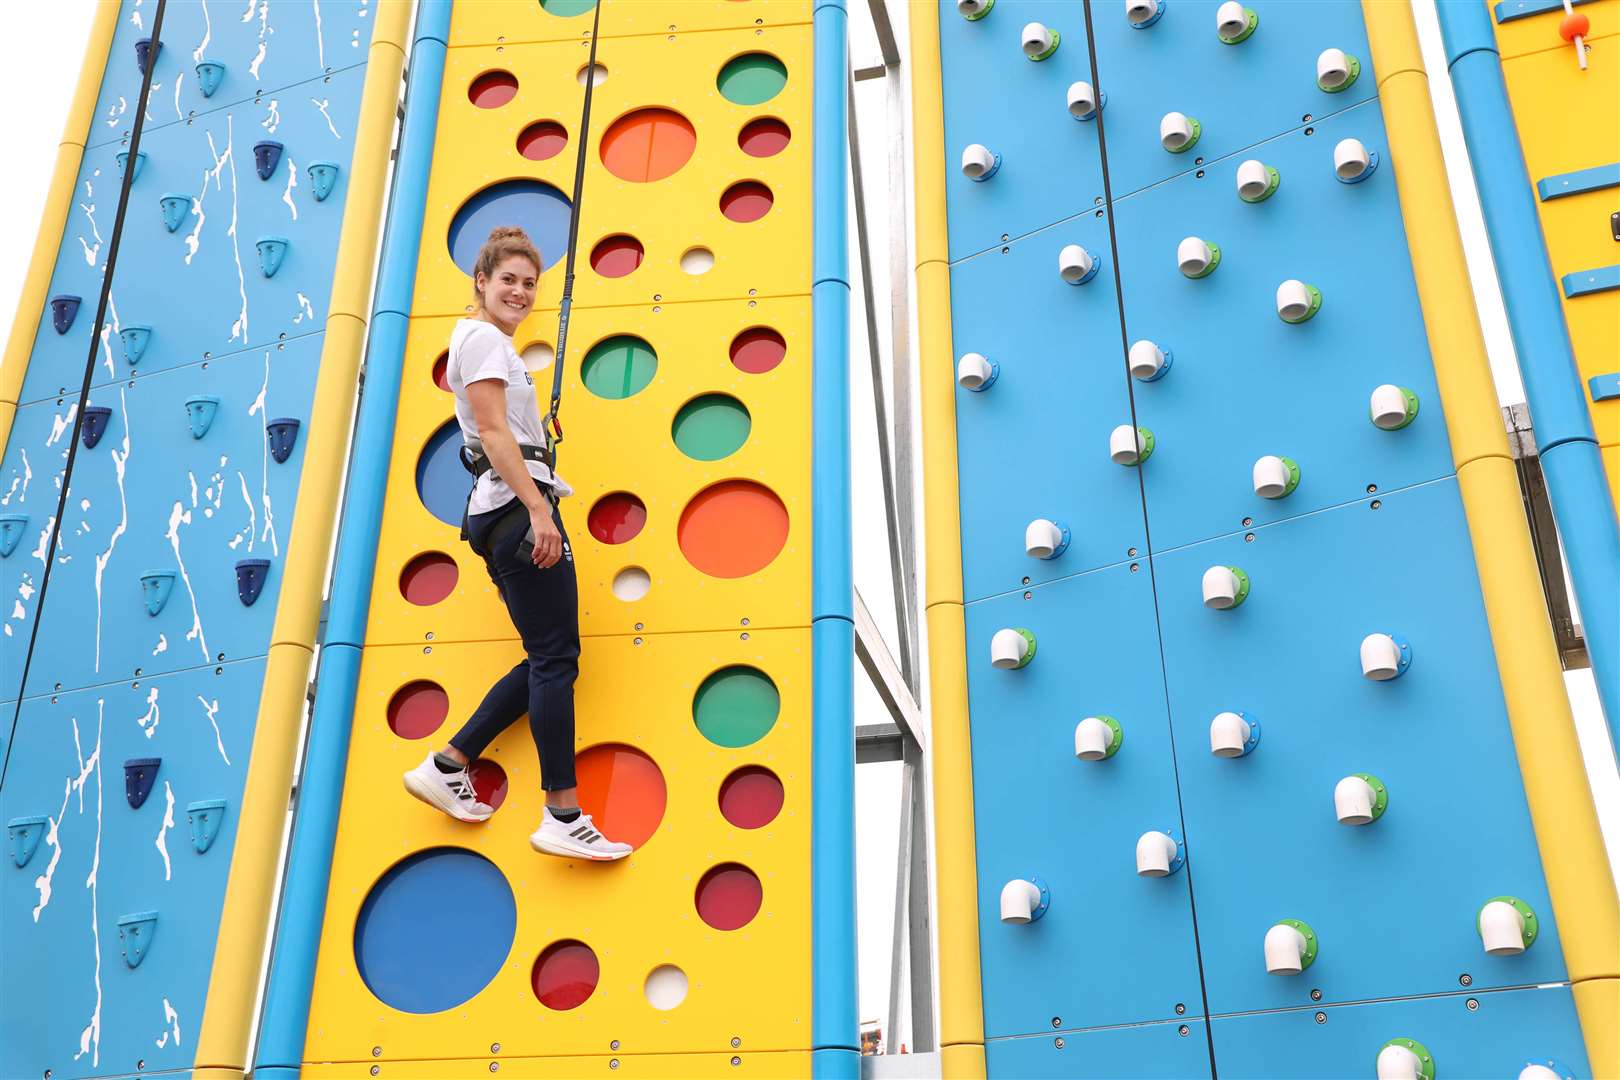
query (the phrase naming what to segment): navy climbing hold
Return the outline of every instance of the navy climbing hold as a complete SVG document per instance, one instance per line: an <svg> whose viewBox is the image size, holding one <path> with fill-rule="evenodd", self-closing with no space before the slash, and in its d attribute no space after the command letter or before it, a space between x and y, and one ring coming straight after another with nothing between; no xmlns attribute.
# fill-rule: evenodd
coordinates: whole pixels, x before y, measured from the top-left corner
<svg viewBox="0 0 1620 1080"><path fill-rule="evenodd" d="M214 841L222 823L227 803L222 799L212 799L193 802L187 805L186 810L189 822L193 847L199 854L206 853Z"/></svg>
<svg viewBox="0 0 1620 1080"><path fill-rule="evenodd" d="M9 557L17 547L27 527L29 516L21 514L0 515L0 558Z"/></svg>
<svg viewBox="0 0 1620 1080"><path fill-rule="evenodd" d="M159 913L155 911L146 911L119 916L117 920L121 944L126 962L130 968L138 967L151 946Z"/></svg>
<svg viewBox="0 0 1620 1080"><path fill-rule="evenodd" d="M337 163L328 161L316 161L309 164L307 172L312 184L314 197L318 201L324 201L334 189L339 173L340 167Z"/></svg>
<svg viewBox="0 0 1620 1080"><path fill-rule="evenodd" d="M128 759L124 762L126 798L131 807L137 809L144 804L151 791L161 763L160 757Z"/></svg>
<svg viewBox="0 0 1620 1080"><path fill-rule="evenodd" d="M286 462L294 449L301 424L297 418L276 418L267 423L267 434L269 450L273 458L278 464Z"/></svg>
<svg viewBox="0 0 1620 1080"><path fill-rule="evenodd" d="M268 180L274 173L279 164L283 149L283 144L273 140L263 140L254 145L254 157L256 170L261 180Z"/></svg>
<svg viewBox="0 0 1620 1080"><path fill-rule="evenodd" d="M150 570L139 575L146 608L150 616L157 616L164 608L172 591L176 575L173 570Z"/></svg>
<svg viewBox="0 0 1620 1080"><path fill-rule="evenodd" d="M134 46L136 55L138 70L145 76L149 62L161 53L161 41L155 46L150 38L144 38L136 41Z"/></svg>
<svg viewBox="0 0 1620 1080"><path fill-rule="evenodd" d="M132 183L138 180L147 155L138 151L133 170ZM129 156L128 151L120 151L115 156L119 174L122 178Z"/></svg>
<svg viewBox="0 0 1620 1080"><path fill-rule="evenodd" d="M48 823L48 818L41 816L30 816L11 819L7 825L12 861L17 868L25 867L31 859L35 851Z"/></svg>
<svg viewBox="0 0 1620 1080"><path fill-rule="evenodd" d="M144 325L128 325L119 330L125 361L133 367L140 361L151 339L152 327Z"/></svg>
<svg viewBox="0 0 1620 1080"><path fill-rule="evenodd" d="M98 444L106 430L112 411L110 407L98 406L87 406L83 411L82 444L87 449L92 449Z"/></svg>
<svg viewBox="0 0 1620 1080"><path fill-rule="evenodd" d="M82 302L82 296L63 294L51 298L50 303L53 329L60 335L66 334L73 324Z"/></svg>
<svg viewBox="0 0 1620 1080"><path fill-rule="evenodd" d="M212 97L224 78L226 68L224 64L212 61L202 61L197 64L195 70L200 90L205 98Z"/></svg>
<svg viewBox="0 0 1620 1080"><path fill-rule="evenodd" d="M252 606L260 596L268 574L270 561L266 559L246 559L236 562L235 568L239 598L244 606Z"/></svg>
<svg viewBox="0 0 1620 1080"><path fill-rule="evenodd" d="M261 269L266 278L273 277L282 264L290 242L285 237L275 236L265 236L256 241L256 248Z"/></svg>
<svg viewBox="0 0 1620 1080"><path fill-rule="evenodd" d="M185 405L192 437L200 440L207 434L216 416L219 404L219 398L209 395L196 395L186 399Z"/></svg>
<svg viewBox="0 0 1620 1080"><path fill-rule="evenodd" d="M162 196L159 201L164 223L168 231L172 233L178 229L191 207L192 200L190 196L176 193L170 193Z"/></svg>

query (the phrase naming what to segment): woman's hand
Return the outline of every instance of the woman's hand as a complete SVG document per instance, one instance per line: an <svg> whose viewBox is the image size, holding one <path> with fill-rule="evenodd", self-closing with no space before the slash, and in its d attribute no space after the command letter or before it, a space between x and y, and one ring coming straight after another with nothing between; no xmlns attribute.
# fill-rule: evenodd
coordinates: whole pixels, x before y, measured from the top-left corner
<svg viewBox="0 0 1620 1080"><path fill-rule="evenodd" d="M534 537L534 545L531 557L536 567L546 569L556 564L562 556L562 538L560 533L552 519L549 505L543 505L530 510L530 524Z"/></svg>

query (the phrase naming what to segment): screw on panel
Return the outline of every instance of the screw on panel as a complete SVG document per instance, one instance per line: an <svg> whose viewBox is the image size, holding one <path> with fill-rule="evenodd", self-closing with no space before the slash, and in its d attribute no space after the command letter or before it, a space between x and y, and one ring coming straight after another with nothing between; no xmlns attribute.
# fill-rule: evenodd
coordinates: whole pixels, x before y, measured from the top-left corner
<svg viewBox="0 0 1620 1080"><path fill-rule="evenodd" d="M1459 984L1464 987L1470 986L1473 981L1471 975L1467 973L1464 973L1459 976Z"/></svg>
<svg viewBox="0 0 1620 1080"><path fill-rule="evenodd" d="M1184 1003L1178 1003L1174 1007L1175 1015L1184 1015L1186 1011L1186 1007Z"/></svg>
<svg viewBox="0 0 1620 1080"><path fill-rule="evenodd" d="M1054 1029L1060 1028L1062 1026L1061 1017L1054 1016L1052 1019L1051 1024Z"/></svg>
<svg viewBox="0 0 1620 1080"><path fill-rule="evenodd" d="M1054 1040L1054 1046L1058 1049L1063 1049L1065 1045L1065 1040L1061 1037L1056 1037Z"/></svg>
<svg viewBox="0 0 1620 1080"><path fill-rule="evenodd" d="M372 1057L380 1057L383 1049L379 1046L374 1046L372 1049Z"/></svg>
<svg viewBox="0 0 1620 1080"><path fill-rule="evenodd" d="M1371 483L1367 485L1366 490L1368 494L1376 493L1378 489L1376 483Z"/></svg>
<svg viewBox="0 0 1620 1080"><path fill-rule="evenodd" d="M1003 233L1000 238L1003 243L1007 242L1009 239L1009 234Z"/></svg>
<svg viewBox="0 0 1620 1080"><path fill-rule="evenodd" d="M1302 115L1302 122L1309 123L1313 118L1312 114L1307 113Z"/></svg>
<svg viewBox="0 0 1620 1080"><path fill-rule="evenodd" d="M1025 585L1029 585L1031 582L1031 578L1027 576L1022 578L1021 584Z"/></svg>
<svg viewBox="0 0 1620 1080"><path fill-rule="evenodd" d="M137 1061L137 1071L144 1071L146 1063L143 1058Z"/></svg>
<svg viewBox="0 0 1620 1080"><path fill-rule="evenodd" d="M1205 170L1201 169L1198 169L1195 174L1195 178L1202 178L1206 175Z"/></svg>
<svg viewBox="0 0 1620 1080"><path fill-rule="evenodd" d="M1325 1012L1319 1011L1315 1013L1315 1019L1317 1024L1325 1024L1327 1020L1327 1016Z"/></svg>
<svg viewBox="0 0 1620 1080"><path fill-rule="evenodd" d="M1180 1037L1186 1037L1190 1034L1190 1029L1189 1025L1183 1024L1178 1027L1178 1033Z"/></svg>
<svg viewBox="0 0 1620 1080"><path fill-rule="evenodd" d="M1378 499L1374 499L1370 504L1370 508L1374 510L1380 509L1382 505L1382 501Z"/></svg>
<svg viewBox="0 0 1620 1080"><path fill-rule="evenodd" d="M633 645L639 646L643 643L643 639L639 637L633 639Z"/></svg>
<svg viewBox="0 0 1620 1080"><path fill-rule="evenodd" d="M422 651L424 655L428 655L432 653L432 646L425 646Z"/></svg>
<svg viewBox="0 0 1620 1080"><path fill-rule="evenodd" d="M1140 567L1140 563L1131 563L1129 568L1131 573L1135 573L1139 571Z"/></svg>
<svg viewBox="0 0 1620 1080"><path fill-rule="evenodd" d="M1005 255L1010 253L1010 248L1005 246L1001 248L1001 253Z"/></svg>
<svg viewBox="0 0 1620 1080"><path fill-rule="evenodd" d="M643 623L639 622L635 624L635 629L638 631L642 630L645 627Z"/></svg>
<svg viewBox="0 0 1620 1080"><path fill-rule="evenodd" d="M375 1076L380 1075L380 1066L374 1064L370 1069L370 1075Z"/></svg>
<svg viewBox="0 0 1620 1080"><path fill-rule="evenodd" d="M434 640L435 636L435 632L430 631L425 634L425 640Z"/></svg>
<svg viewBox="0 0 1620 1080"><path fill-rule="evenodd" d="M1128 548L1128 557L1135 558L1138 554L1138 550L1136 547Z"/></svg>
<svg viewBox="0 0 1620 1080"><path fill-rule="evenodd" d="M1322 991L1314 987L1310 992L1310 997L1312 1001L1320 1001L1322 997Z"/></svg>
<svg viewBox="0 0 1620 1080"><path fill-rule="evenodd" d="M498 1054L501 1049L501 1045L499 1042L491 1043L490 1052L493 1054Z"/></svg>
<svg viewBox="0 0 1620 1080"><path fill-rule="evenodd" d="M1471 1011L1476 1011L1479 1006L1478 1000L1474 998L1468 998L1465 1003L1468 1010Z"/></svg>
<svg viewBox="0 0 1620 1080"><path fill-rule="evenodd" d="M731 1045L733 1048L737 1048L741 1046L741 1041L740 1037L733 1037L731 1040Z"/></svg>
<svg viewBox="0 0 1620 1080"><path fill-rule="evenodd" d="M1309 136L1314 134L1314 127L1308 127L1304 129L1304 135Z"/></svg>
<svg viewBox="0 0 1620 1080"><path fill-rule="evenodd" d="M610 1050L617 1051L620 1047L620 1040L615 1039L610 1041Z"/></svg>
<svg viewBox="0 0 1620 1080"><path fill-rule="evenodd" d="M489 1071L493 1073L499 1071L500 1066L498 1061L492 1061L489 1065Z"/></svg>
<svg viewBox="0 0 1620 1080"><path fill-rule="evenodd" d="M731 1063L734 1067L736 1066L740 1066L741 1062L741 1058L738 1056L733 1056L731 1059Z"/></svg>
<svg viewBox="0 0 1620 1080"><path fill-rule="evenodd" d="M1023 598L1026 600L1031 600L1034 594L1030 591L1025 591L1023 594Z"/></svg>
<svg viewBox="0 0 1620 1080"><path fill-rule="evenodd" d="M1253 521L1252 517L1245 517L1242 521L1242 526L1246 528L1253 525Z"/></svg>
<svg viewBox="0 0 1620 1080"><path fill-rule="evenodd" d="M616 1070L619 1066L619 1060L615 1058L610 1060L609 1065L610 1069Z"/></svg>

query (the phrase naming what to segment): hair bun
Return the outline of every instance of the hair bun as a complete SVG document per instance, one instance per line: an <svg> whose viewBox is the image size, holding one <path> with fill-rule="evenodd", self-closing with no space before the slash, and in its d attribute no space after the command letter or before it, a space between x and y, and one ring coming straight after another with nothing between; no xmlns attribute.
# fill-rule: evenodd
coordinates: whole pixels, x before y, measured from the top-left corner
<svg viewBox="0 0 1620 1080"><path fill-rule="evenodd" d="M528 235L521 227L513 226L497 226L491 230L485 243L493 243L510 240L518 240L524 242L530 242Z"/></svg>

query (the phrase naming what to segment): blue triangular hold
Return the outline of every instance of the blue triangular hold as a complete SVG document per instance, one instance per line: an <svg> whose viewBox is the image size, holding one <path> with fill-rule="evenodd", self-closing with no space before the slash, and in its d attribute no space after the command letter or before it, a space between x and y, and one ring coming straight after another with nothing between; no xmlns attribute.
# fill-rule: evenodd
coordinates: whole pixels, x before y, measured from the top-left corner
<svg viewBox="0 0 1620 1080"><path fill-rule="evenodd" d="M266 278L273 277L281 266L290 242L285 237L275 236L265 236L256 241L256 248L262 272Z"/></svg>
<svg viewBox="0 0 1620 1080"><path fill-rule="evenodd" d="M146 74L149 62L161 53L161 41L155 45L150 38L144 38L136 41L134 45L138 69L142 75Z"/></svg>
<svg viewBox="0 0 1620 1080"><path fill-rule="evenodd" d="M9 557L17 547L27 527L29 516L21 514L12 514L8 515L0 515L0 558Z"/></svg>
<svg viewBox="0 0 1620 1080"><path fill-rule="evenodd" d="M11 819L7 824L12 861L17 868L25 867L31 859L48 825L48 819L43 816L29 816Z"/></svg>
<svg viewBox="0 0 1620 1080"><path fill-rule="evenodd" d="M197 64L195 69L200 91L205 98L212 97L224 78L226 68L224 64L212 61L202 61Z"/></svg>
<svg viewBox="0 0 1620 1080"><path fill-rule="evenodd" d="M276 463L285 463L294 449L301 424L297 418L276 418L267 423L267 434L269 450Z"/></svg>
<svg viewBox="0 0 1620 1080"><path fill-rule="evenodd" d="M51 298L50 303L53 327L59 335L66 334L73 324L82 302L82 296L63 294Z"/></svg>
<svg viewBox="0 0 1620 1080"><path fill-rule="evenodd" d="M187 805L186 810L189 822L193 847L199 854L206 853L216 838L224 816L227 803L222 799L196 801Z"/></svg>
<svg viewBox="0 0 1620 1080"><path fill-rule="evenodd" d="M283 144L273 140L263 140L254 145L254 158L256 170L261 180L268 180L275 172L279 164L283 149Z"/></svg>
<svg viewBox="0 0 1620 1080"><path fill-rule="evenodd" d="M130 806L137 809L145 802L151 791L162 760L156 757L128 759L124 762L126 798Z"/></svg>
<svg viewBox="0 0 1620 1080"><path fill-rule="evenodd" d="M335 186L341 167L336 163L328 161L316 161L309 164L307 172L311 182L314 196L317 201L324 201L331 193Z"/></svg>
<svg viewBox="0 0 1620 1080"><path fill-rule="evenodd" d="M145 605L150 616L156 616L162 611L171 594L176 574L171 570L150 570L140 574L140 579Z"/></svg>
<svg viewBox="0 0 1620 1080"><path fill-rule="evenodd" d="M151 947L158 916L156 910L126 914L118 917L117 924L124 956L130 968L138 967Z"/></svg>
<svg viewBox="0 0 1620 1080"><path fill-rule="evenodd" d="M106 430L112 411L110 407L98 406L86 406L83 411L83 425L81 431L82 443L86 449L92 449L98 444Z"/></svg>
<svg viewBox="0 0 1620 1080"><path fill-rule="evenodd" d="M120 329L120 337L126 362L132 366L136 365L143 356L152 335L152 327L143 325L129 325Z"/></svg>
<svg viewBox="0 0 1620 1080"><path fill-rule="evenodd" d="M208 395L197 395L186 399L185 405L191 432L194 439L202 439L210 429L218 410L219 398Z"/></svg>
<svg viewBox="0 0 1620 1080"><path fill-rule="evenodd" d="M178 229L191 208L192 200L190 196L176 193L169 193L161 197L159 201L164 223L168 231L172 233Z"/></svg>
<svg viewBox="0 0 1620 1080"><path fill-rule="evenodd" d="M138 181L141 172L147 155L145 153L137 152L131 183ZM129 155L127 151L120 151L115 156L119 175L122 176L126 167Z"/></svg>
<svg viewBox="0 0 1620 1080"><path fill-rule="evenodd" d="M252 606L259 597L268 575L270 561L265 559L247 559L236 562L235 568L239 598L244 606Z"/></svg>

